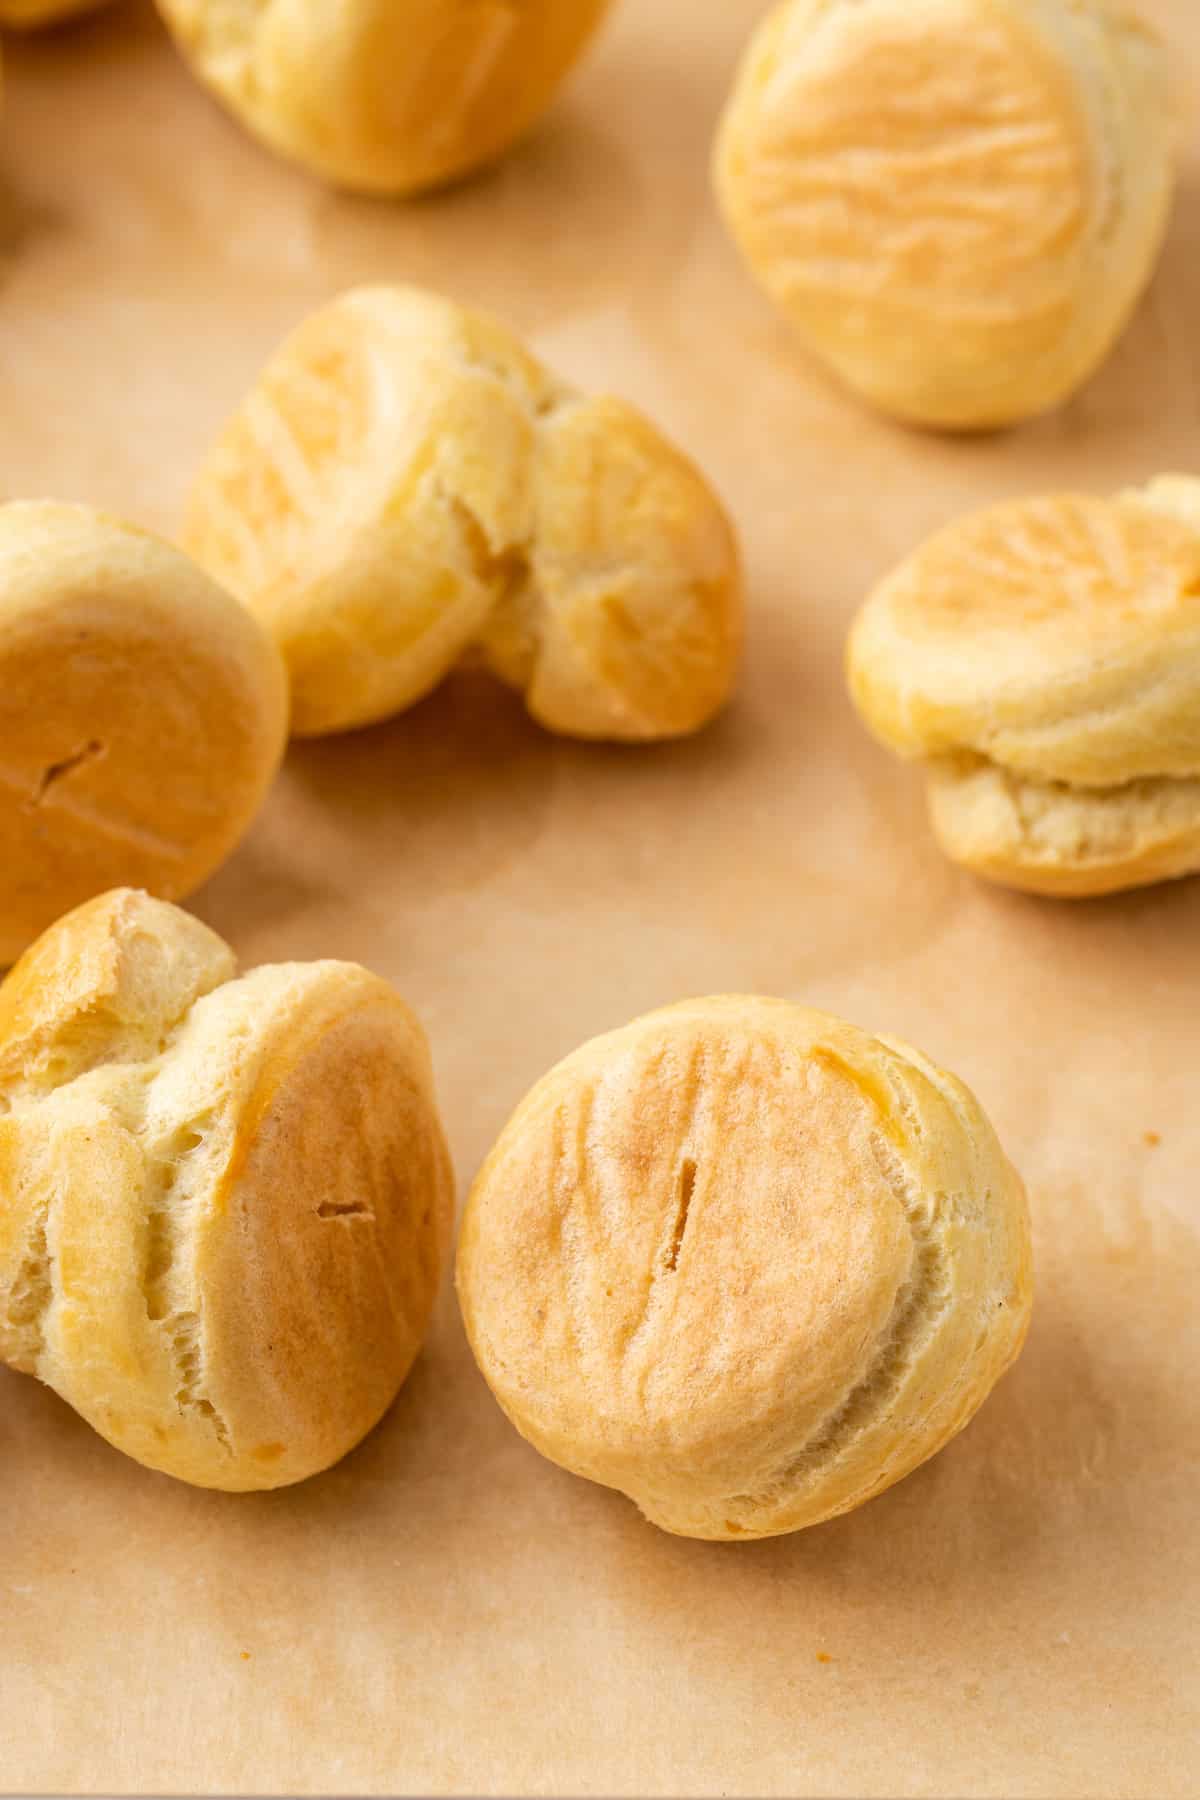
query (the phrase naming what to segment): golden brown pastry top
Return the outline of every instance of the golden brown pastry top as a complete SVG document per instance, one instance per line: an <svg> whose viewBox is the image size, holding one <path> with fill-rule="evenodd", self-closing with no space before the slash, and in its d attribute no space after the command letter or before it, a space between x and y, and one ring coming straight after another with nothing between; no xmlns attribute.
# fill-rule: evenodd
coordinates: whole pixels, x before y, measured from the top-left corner
<svg viewBox="0 0 1200 1800"><path fill-rule="evenodd" d="M1165 56L1159 42L1128 8L1100 0L787 0L767 16L750 43L724 117L716 152L716 179L724 214L744 257L769 293L846 383L885 410L914 422L947 427L996 426L1059 403L1095 369L1124 325L1151 272L1164 232L1172 181Z"/></svg>
<svg viewBox="0 0 1200 1800"><path fill-rule="evenodd" d="M412 287L356 289L313 315L283 344L220 439L192 488L184 541L199 561L240 596L279 641L292 681L293 729L322 733L376 720L416 701L467 653L482 654L498 675L523 691L531 714L549 728L585 737L644 739L680 735L706 722L728 696L740 648L741 582L735 539L721 506L696 469L632 408L615 398L582 398L536 362L502 325Z"/></svg>
<svg viewBox="0 0 1200 1800"><path fill-rule="evenodd" d="M939 531L878 586L856 620L847 649L851 690L862 715L880 739L903 755L929 757L968 751L1021 774L1083 786L1109 786L1144 776L1200 776L1200 529L1163 497L1190 487L1177 481L1113 498L1070 495L1003 503Z"/></svg>
<svg viewBox="0 0 1200 1800"><path fill-rule="evenodd" d="M387 984L351 963L265 966L238 978L230 949L201 923L167 904L125 889L89 902L44 934L0 987L0 1358L47 1381L113 1444L145 1464L200 1485L230 1489L269 1488L300 1480L339 1459L379 1420L415 1358L433 1303L452 1212L452 1177L433 1098L428 1051L419 1025Z"/></svg>
<svg viewBox="0 0 1200 1800"><path fill-rule="evenodd" d="M182 553L152 535L87 508L44 501L0 505L0 964L8 963L62 912L115 883L133 883L174 899L199 886L228 855L257 812L284 752L287 726L286 677L278 653L263 628Z"/></svg>
<svg viewBox="0 0 1200 1800"><path fill-rule="evenodd" d="M686 1535L724 1539L789 1531L851 1508L921 1463L963 1425L1022 1344L1031 1300L1029 1229L1024 1193L978 1104L962 1085L903 1046L783 1001L724 996L668 1007L582 1046L536 1085L509 1122L474 1183L460 1238L457 1282L468 1332L485 1378L517 1428L556 1463L629 1494L653 1522Z"/></svg>
<svg viewBox="0 0 1200 1800"><path fill-rule="evenodd" d="M160 11L196 73L246 126L275 149L347 189L403 194L441 183L491 161L525 132L543 112L605 12L610 0L474 0L468 5L435 0L245 0L156 0Z"/></svg>

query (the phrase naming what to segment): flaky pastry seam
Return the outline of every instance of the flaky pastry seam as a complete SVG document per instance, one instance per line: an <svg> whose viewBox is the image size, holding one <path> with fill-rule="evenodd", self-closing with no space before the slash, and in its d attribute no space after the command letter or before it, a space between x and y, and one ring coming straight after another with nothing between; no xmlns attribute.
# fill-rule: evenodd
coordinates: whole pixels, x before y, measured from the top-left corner
<svg viewBox="0 0 1200 1800"><path fill-rule="evenodd" d="M180 1384L173 1398L182 1415L192 1408L208 1417L222 1446L231 1450L229 1431L209 1395L200 1392L202 1311L199 1301L194 1309L165 1308L165 1285L180 1251L179 1216L165 1203L179 1179L180 1163L170 1147L189 1134L198 1140L187 1148L194 1154L204 1143L192 1119L176 1127L160 1150L148 1154L143 1147L151 1089L199 1001L229 983L225 982L192 997L181 1013L164 1023L154 1055L110 1065L102 1056L51 1088L14 1104L8 1095L0 1095L0 1110L18 1120L51 1105L76 1085L106 1067L122 1070L130 1081L126 1092L107 1098L113 1117L129 1135L142 1144L146 1170L141 1194L147 1253L137 1281L150 1323L160 1324ZM35 1209L26 1241L27 1248L6 1308L6 1322L15 1331L24 1329L31 1344L32 1372L45 1381L50 1316L65 1299L50 1238L53 1211L65 1198L56 1189ZM37 1311L26 1321L13 1317L12 1293L23 1287L37 1295ZM104 1016L106 996L101 996L77 1016ZM128 1022L114 1019L117 1029Z"/></svg>
<svg viewBox="0 0 1200 1800"><path fill-rule="evenodd" d="M481 518L465 498L439 482L442 496L455 513L469 522L470 533L487 545L492 563L501 567L502 580L490 603L486 617L464 649L463 659L471 663L485 650L488 631L503 607L519 594L530 603L524 621L529 631L528 662L519 690L527 697L535 685L545 654L546 593L539 571L539 534L534 520L528 532L499 545L494 545ZM506 364L457 343L446 359L463 374L473 378L485 377L499 382L523 414L532 434L532 445L523 473L525 497L531 497L541 443L548 425L568 413L581 409L603 396L589 398L539 364L537 368L550 387L542 400L529 395ZM618 685L604 679L589 665L589 675L608 696L614 712L646 726L650 721L632 708ZM617 561L603 571L606 580L636 571L635 562ZM487 584L490 573L467 545L474 571Z"/></svg>

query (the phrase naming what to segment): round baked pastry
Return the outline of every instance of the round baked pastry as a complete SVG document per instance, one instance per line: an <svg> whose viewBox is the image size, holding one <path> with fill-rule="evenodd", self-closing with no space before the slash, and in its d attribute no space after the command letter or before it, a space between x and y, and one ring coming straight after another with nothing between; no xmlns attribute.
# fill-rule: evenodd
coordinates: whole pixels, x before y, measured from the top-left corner
<svg viewBox="0 0 1200 1800"><path fill-rule="evenodd" d="M907 1047L781 1000L723 996L669 1007L586 1044L539 1081L512 1117L473 1185L458 1249L458 1289L469 1336L484 1377L516 1429L556 1464L629 1495L651 1522L677 1534L714 1539L761 1537L796 1530L852 1509L917 1468L966 1424L1023 1344L1032 1302L1029 1221L1024 1191L977 1102L961 1084Z"/></svg>
<svg viewBox="0 0 1200 1800"><path fill-rule="evenodd" d="M87 12L98 10L108 0L0 0L0 29L32 29L56 24Z"/></svg>
<svg viewBox="0 0 1200 1800"><path fill-rule="evenodd" d="M1111 499L1073 495L1004 503L938 532L879 586L862 610L849 637L848 670L852 699L871 730L887 746L926 765L933 827L948 856L1007 885L1052 895L1087 897L1200 870L1200 481L1167 476L1144 490Z"/></svg>
<svg viewBox="0 0 1200 1800"><path fill-rule="evenodd" d="M248 828L280 763L287 734L286 676L277 650L261 626L178 550L140 530L83 507L21 501L0 507L0 963L9 963L64 910L113 885L131 882L170 899L188 894L214 872Z"/></svg>
<svg viewBox="0 0 1200 1800"><path fill-rule="evenodd" d="M493 160L531 127L548 106L606 10L607 0L329 0L156 0L160 11L194 72L247 128L276 151L346 189L409 194L464 174Z"/></svg>
<svg viewBox="0 0 1200 1800"><path fill-rule="evenodd" d="M1095 371L1121 332L1152 272L1164 234L1173 179L1165 55L1156 37L1118 0L787 0L762 23L749 46L720 128L714 172L723 213L750 270L811 346L849 387L888 413L913 423L946 428L993 428L1060 404Z"/></svg>
<svg viewBox="0 0 1200 1800"><path fill-rule="evenodd" d="M289 666L294 731L311 735L368 723L413 704L467 654L482 655L501 678L523 691L530 714L552 730L587 738L654 739L692 732L712 716L730 692L740 644L741 586L736 543L723 509L697 470L632 408L613 398L584 399L540 366L501 325L432 294L404 287L357 289L313 315L283 344L218 442L193 486L183 538L191 553L246 604L273 634Z"/></svg>
<svg viewBox="0 0 1200 1800"><path fill-rule="evenodd" d="M391 1403L419 1349L436 1293L452 1211L452 1177L433 1097L428 1048L418 1023L387 984L356 965L330 961L260 967L238 979L231 951L212 931L171 905L125 889L96 898L59 922L31 948L0 988L0 1360L43 1379L115 1446L148 1466L201 1486L240 1491L292 1484L335 1463L371 1429Z"/></svg>

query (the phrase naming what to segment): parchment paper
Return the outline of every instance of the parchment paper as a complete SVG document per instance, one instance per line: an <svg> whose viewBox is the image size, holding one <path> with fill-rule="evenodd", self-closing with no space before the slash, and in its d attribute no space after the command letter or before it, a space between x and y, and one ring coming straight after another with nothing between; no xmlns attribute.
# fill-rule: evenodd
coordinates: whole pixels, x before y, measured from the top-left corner
<svg viewBox="0 0 1200 1800"><path fill-rule="evenodd" d="M643 751L576 746L539 733L513 697L472 676L383 728L294 748L261 823L195 906L250 962L331 955L361 959L393 980L426 1021L462 1185L528 1084L583 1038L676 997L728 989L791 995L913 1040L976 1088L1033 1191L1039 1260L1037 1317L1025 1355L967 1432L923 1471L849 1518L776 1542L717 1548L661 1536L620 1497L560 1474L515 1437L476 1375L448 1289L429 1347L386 1423L336 1471L289 1493L240 1499L191 1491L121 1459L36 1382L0 1371L0 1788L663 1795L1184 1796L1200 1790L1200 1101L1200 881L1091 905L1038 902L989 889L943 863L925 827L919 779L872 747L850 713L839 668L845 622L872 580L939 522L996 496L1063 486L1107 489L1200 461L1200 142L1194 126L1200 19L1194 0L1158 0L1152 11L1174 39L1189 162L1162 271L1132 331L1100 378L1058 416L1004 436L964 442L911 434L875 419L828 385L740 271L708 199L709 138L755 0L627 0L567 95L535 138L491 176L414 206L339 199L255 149L193 86L144 8L119 9L79 29L6 49L7 92L0 136L0 492L88 499L170 531L196 457L278 336L312 306L358 279L413 278L499 311L568 375L636 398L701 460L733 506L746 545L752 605L746 675L736 709L695 742Z"/></svg>

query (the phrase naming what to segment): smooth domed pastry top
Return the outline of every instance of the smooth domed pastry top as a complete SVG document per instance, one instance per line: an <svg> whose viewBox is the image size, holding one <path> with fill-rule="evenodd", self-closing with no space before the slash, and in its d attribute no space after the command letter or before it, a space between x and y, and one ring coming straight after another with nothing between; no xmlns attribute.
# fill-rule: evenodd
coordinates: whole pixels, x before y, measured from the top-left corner
<svg viewBox="0 0 1200 1800"><path fill-rule="evenodd" d="M1033 1293L1026 1195L977 1102L960 1083L905 1046L783 1001L726 996L667 1007L582 1046L533 1087L504 1130L475 1181L461 1231L457 1278L464 1319L481 1370L514 1426L554 1463L628 1494L652 1522L681 1535L724 1540L784 1533L848 1511L911 1472L964 1426L1022 1347Z"/></svg>
<svg viewBox="0 0 1200 1800"><path fill-rule="evenodd" d="M383 718L424 696L469 652L522 692L531 715L550 729L586 738L653 739L690 733L710 718L728 696L740 646L741 583L735 538L720 504L695 467L631 407L614 398L583 398L550 374L499 324L429 293L387 287L356 290L314 314L282 345L221 437L193 486L183 535L191 553L245 602L277 639L291 676L293 729L301 735L333 731Z"/></svg>
<svg viewBox="0 0 1200 1800"><path fill-rule="evenodd" d="M891 749L926 763L934 828L947 854L992 879L1037 892L1075 896L1104 893L1200 869L1200 481L1166 476L1146 489L1110 499L1072 495L1002 504L938 532L879 586L862 610L849 637L848 670L852 697L869 728Z"/></svg>
<svg viewBox="0 0 1200 1800"><path fill-rule="evenodd" d="M610 0L384 0L161 0L157 0L160 11L193 69L240 121L273 149L349 189L404 194L449 180L493 160L541 116L606 10Z"/></svg>
<svg viewBox="0 0 1200 1800"><path fill-rule="evenodd" d="M715 175L725 218L752 272L821 358L854 390L885 411L915 423L950 428L995 427L1042 412L1067 398L1103 361L1149 279L1164 235L1172 182L1166 58L1160 42L1117 0L787 0L758 27L721 124Z"/></svg>
<svg viewBox="0 0 1200 1800"><path fill-rule="evenodd" d="M125 889L92 900L47 931L0 986L0 1359L47 1382L111 1443L146 1465L199 1485L236 1491L282 1486L323 1470L355 1446L391 1403L417 1352L434 1302L452 1210L452 1178L434 1102L428 1050L419 1024L386 983L356 965L332 961L264 966L238 978L230 949L208 928L171 905Z"/></svg>
<svg viewBox="0 0 1200 1800"><path fill-rule="evenodd" d="M134 884L168 898L184 897L212 874L247 830L284 754L287 731L287 680L278 652L263 628L179 550L141 530L81 506L17 501L0 507L0 964L8 964L61 913L113 885Z"/></svg>

